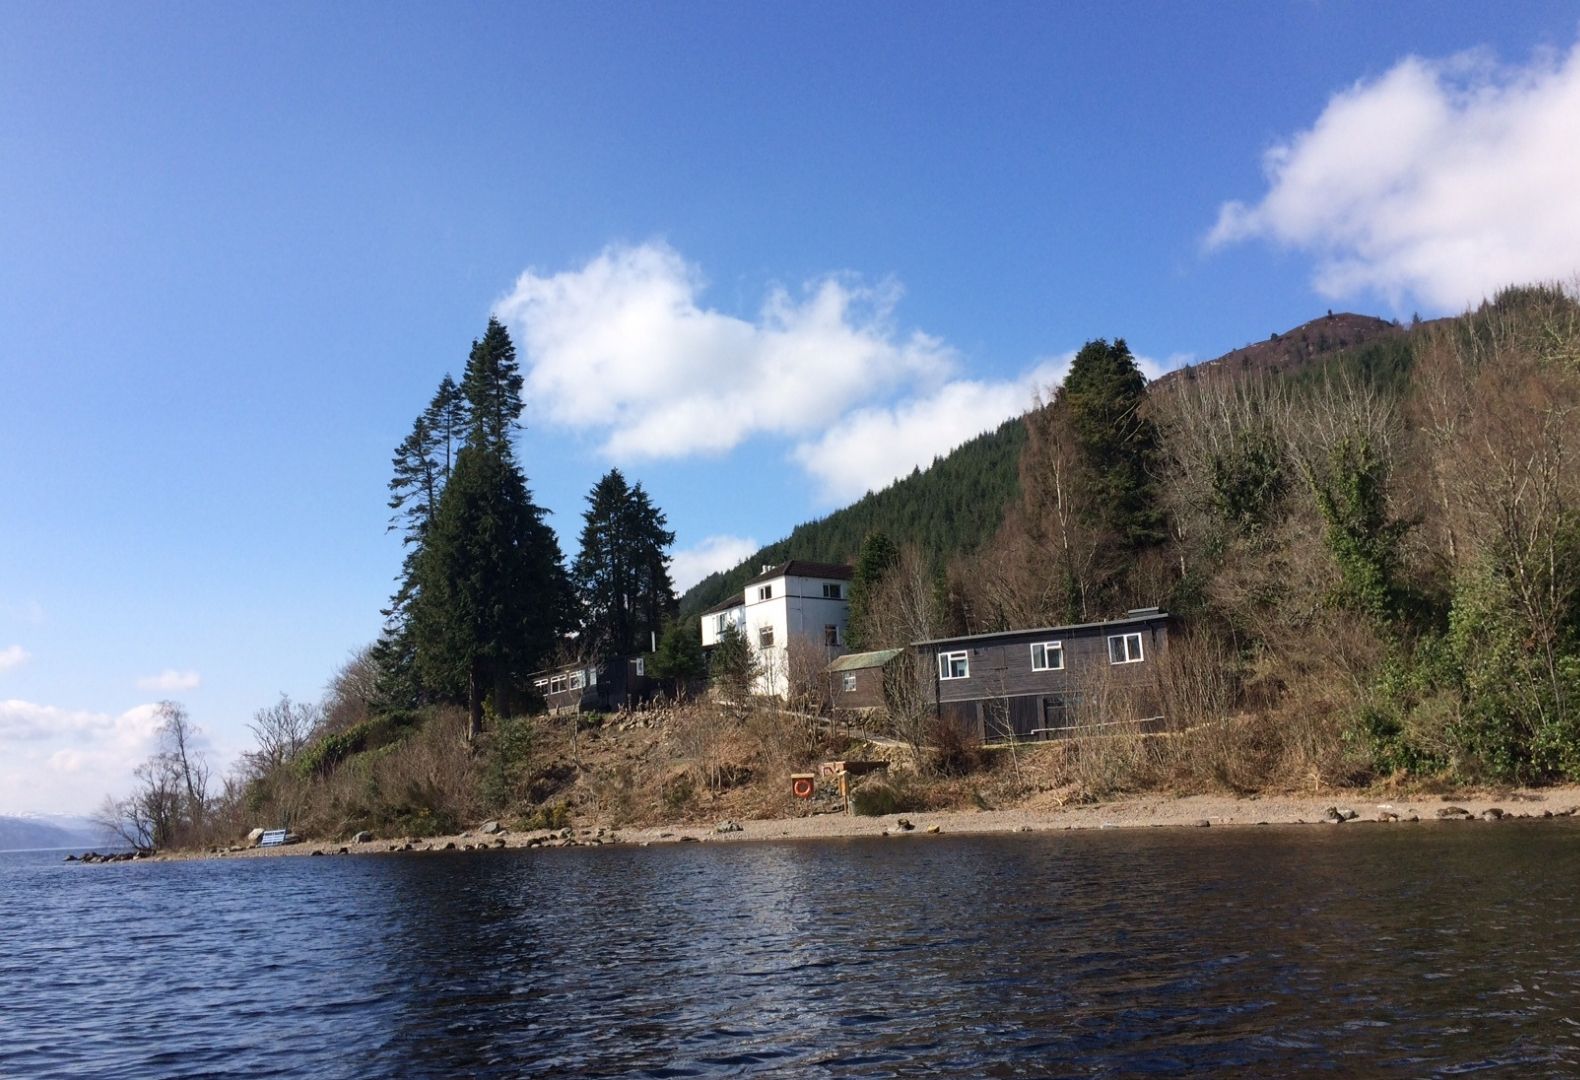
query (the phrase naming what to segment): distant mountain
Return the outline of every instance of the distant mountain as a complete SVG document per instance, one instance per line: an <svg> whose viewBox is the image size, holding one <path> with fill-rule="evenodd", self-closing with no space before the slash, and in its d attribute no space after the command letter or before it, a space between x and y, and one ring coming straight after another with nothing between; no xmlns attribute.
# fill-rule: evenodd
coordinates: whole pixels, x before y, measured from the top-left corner
<svg viewBox="0 0 1580 1080"><path fill-rule="evenodd" d="M0 851L57 848L84 848L120 846L118 841L103 828L85 819L66 816L20 815L0 815Z"/></svg>
<svg viewBox="0 0 1580 1080"><path fill-rule="evenodd" d="M729 571L711 574L681 596L680 615L691 617L731 596L738 597L746 581L763 567L795 559L837 563L853 561L863 539L872 531L885 531L897 544L913 544L938 562L979 547L997 533L1007 504L1018 495L1019 459L1026 432L1023 420L1017 417L934 460L932 464L825 517L796 527L788 537L766 546ZM1304 381L1341 369L1377 383L1397 383L1405 377L1411 360L1411 329L1381 318L1350 313L1331 313L1265 339L1233 350L1213 360L1167 373L1158 382L1219 372L1257 371Z"/></svg>

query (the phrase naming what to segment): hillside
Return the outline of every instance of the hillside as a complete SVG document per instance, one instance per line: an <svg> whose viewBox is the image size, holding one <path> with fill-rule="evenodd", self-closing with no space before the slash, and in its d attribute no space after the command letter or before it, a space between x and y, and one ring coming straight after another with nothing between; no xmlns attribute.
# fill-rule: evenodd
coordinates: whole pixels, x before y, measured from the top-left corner
<svg viewBox="0 0 1580 1080"><path fill-rule="evenodd" d="M1026 432L1018 417L971 441L887 487L825 517L796 527L788 537L760 549L733 569L709 575L681 596L680 611L687 618L737 593L761 567L795 558L828 562L851 562L868 532L883 531L900 544L915 544L938 562L979 548L996 533L1007 504L1018 495L1018 463ZM1393 322L1349 312L1326 315L1200 364L1165 374L1159 381L1195 377L1209 371L1256 371L1309 378L1332 362L1346 364L1374 381L1394 381L1408 368L1410 331Z"/></svg>
<svg viewBox="0 0 1580 1080"><path fill-rule="evenodd" d="M1177 370L1184 372L1213 368L1238 373L1299 374L1340 353L1381 344L1402 344L1410 333L1398 324L1374 317L1349 313L1330 313L1285 331L1272 333L1268 339L1238 348L1207 362ZM1172 371L1160 378L1161 383L1179 375Z"/></svg>
<svg viewBox="0 0 1580 1080"><path fill-rule="evenodd" d="M913 543L936 559L976 549L996 532L1006 504L1016 496L1019 455L1025 440L1025 426L1017 417L970 441L893 484L823 518L797 526L787 538L764 547L730 571L712 574L687 591L681 599L681 615L691 616L733 594L738 596L747 579L767 564L775 564L792 558L839 563L853 560L864 538L872 531L884 531L899 544Z"/></svg>
<svg viewBox="0 0 1580 1080"><path fill-rule="evenodd" d="M0 851L40 849L52 849L113 844L113 840L100 828L87 821L69 818L52 821L46 818L27 816L0 816Z"/></svg>

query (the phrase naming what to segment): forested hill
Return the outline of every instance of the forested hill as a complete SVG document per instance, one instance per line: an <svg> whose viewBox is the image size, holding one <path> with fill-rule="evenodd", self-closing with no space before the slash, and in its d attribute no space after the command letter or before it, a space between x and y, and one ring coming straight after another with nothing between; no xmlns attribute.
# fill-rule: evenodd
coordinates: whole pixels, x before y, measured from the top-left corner
<svg viewBox="0 0 1580 1080"><path fill-rule="evenodd" d="M997 532L1006 504L1018 493L1018 462L1025 439L1024 421L1018 417L934 460L932 465L823 518L799 526L787 537L763 548L732 570L709 575L681 596L681 615L690 616L737 594L761 568L794 558L828 562L850 562L868 533L881 530L898 544L914 544L937 561L978 548ZM1332 360L1370 379L1386 382L1401 378L1409 363L1410 333L1395 322L1351 313L1331 313L1214 359L1164 376L1160 381L1210 370L1255 371L1298 378L1316 377Z"/></svg>
<svg viewBox="0 0 1580 1080"><path fill-rule="evenodd" d="M1399 324L1371 316L1332 312L1289 330L1272 333L1267 339L1244 346L1192 368L1177 369L1182 372L1211 367L1237 373L1254 371L1266 374L1298 374L1337 354L1364 351L1387 353L1390 348L1408 350L1408 334ZM1171 371L1159 378L1159 384L1177 376Z"/></svg>
<svg viewBox="0 0 1580 1080"><path fill-rule="evenodd" d="M898 544L914 544L934 558L944 559L958 552L973 550L996 533L1005 507L1018 491L1018 463L1026 432L1022 420L1016 417L964 444L930 465L821 519L797 526L787 538L766 546L732 570L709 575L681 597L681 614L689 617L733 595L738 597L746 581L766 565L794 558L835 563L852 561L866 535L882 530Z"/></svg>

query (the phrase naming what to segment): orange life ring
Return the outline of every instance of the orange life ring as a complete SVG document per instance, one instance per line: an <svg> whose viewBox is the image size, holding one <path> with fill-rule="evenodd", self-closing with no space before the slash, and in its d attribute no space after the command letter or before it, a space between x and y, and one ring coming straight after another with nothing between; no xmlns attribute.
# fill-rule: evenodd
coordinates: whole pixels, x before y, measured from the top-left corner
<svg viewBox="0 0 1580 1080"><path fill-rule="evenodd" d="M811 798L814 788L813 779L806 777L797 777L792 780L792 792L795 797L800 798Z"/></svg>

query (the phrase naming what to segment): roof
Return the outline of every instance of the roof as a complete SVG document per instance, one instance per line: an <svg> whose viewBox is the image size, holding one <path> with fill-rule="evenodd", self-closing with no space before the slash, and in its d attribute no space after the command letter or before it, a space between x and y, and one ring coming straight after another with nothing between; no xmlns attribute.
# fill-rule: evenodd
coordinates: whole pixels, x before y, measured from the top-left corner
<svg viewBox="0 0 1580 1080"><path fill-rule="evenodd" d="M822 563L793 559L768 569L745 582L747 586L785 576L847 580L853 579L854 569L849 565Z"/></svg>
<svg viewBox="0 0 1580 1080"><path fill-rule="evenodd" d="M831 672L842 672L882 667L902 653L903 649L884 650L850 654L839 657L830 663L827 670Z"/></svg>
<svg viewBox="0 0 1580 1080"><path fill-rule="evenodd" d="M737 596L727 600L706 609L699 614L704 617L726 612L734 608L743 606L743 600Z"/></svg>
<svg viewBox="0 0 1580 1080"><path fill-rule="evenodd" d="M926 640L912 643L916 646L927 646L948 643L959 643L1035 634L1058 635L1076 631L1153 622L1169 619L1168 613L1155 609L1147 609L1120 619L1059 626L1021 629L974 635L964 635Z"/></svg>

